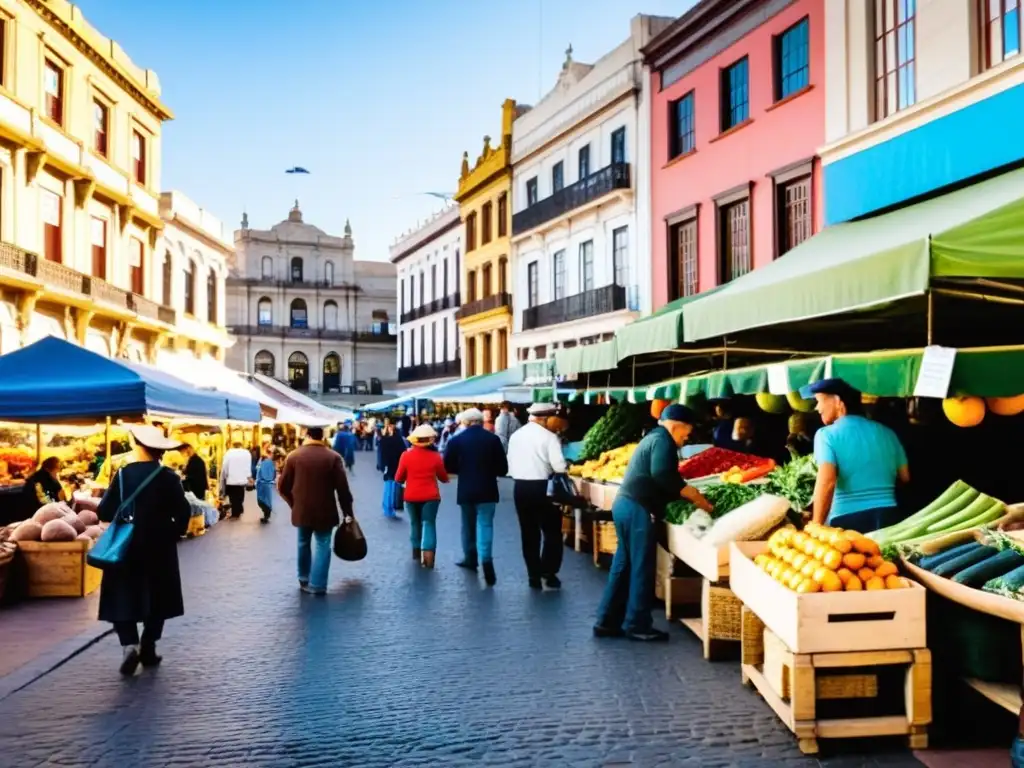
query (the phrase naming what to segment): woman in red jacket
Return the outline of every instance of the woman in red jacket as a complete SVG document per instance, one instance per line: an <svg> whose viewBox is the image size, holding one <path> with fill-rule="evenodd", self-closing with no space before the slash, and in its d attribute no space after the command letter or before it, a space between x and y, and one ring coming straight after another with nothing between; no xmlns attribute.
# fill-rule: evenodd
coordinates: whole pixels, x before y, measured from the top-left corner
<svg viewBox="0 0 1024 768"><path fill-rule="evenodd" d="M445 483L449 481L441 455L432 445L437 434L427 423L415 428L409 437L413 447L401 455L395 476L396 482L404 483L404 507L410 521L413 559L418 560L422 557L422 566L429 568L434 568L436 544L436 519L440 501L439 481Z"/></svg>

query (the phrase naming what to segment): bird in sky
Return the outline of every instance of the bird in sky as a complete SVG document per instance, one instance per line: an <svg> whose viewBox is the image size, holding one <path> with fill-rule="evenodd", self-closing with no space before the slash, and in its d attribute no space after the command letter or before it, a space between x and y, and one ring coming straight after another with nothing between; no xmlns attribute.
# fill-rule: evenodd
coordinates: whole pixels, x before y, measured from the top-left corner
<svg viewBox="0 0 1024 768"><path fill-rule="evenodd" d="M296 166L284 171L288 174L310 174L310 171L300 166Z"/></svg>

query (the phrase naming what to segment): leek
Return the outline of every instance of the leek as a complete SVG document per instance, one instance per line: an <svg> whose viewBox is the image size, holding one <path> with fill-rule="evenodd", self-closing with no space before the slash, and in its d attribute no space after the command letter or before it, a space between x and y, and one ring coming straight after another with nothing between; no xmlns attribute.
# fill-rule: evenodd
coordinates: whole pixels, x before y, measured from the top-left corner
<svg viewBox="0 0 1024 768"><path fill-rule="evenodd" d="M959 511L951 514L927 526L926 531L933 533L952 530L952 527L964 521L970 520L995 506L1001 511L1002 503L985 494L981 494L971 504Z"/></svg>
<svg viewBox="0 0 1024 768"><path fill-rule="evenodd" d="M932 504L898 524L871 533L870 537L880 543L900 540L922 534L932 525L940 525L946 520L960 513L972 505L981 495L978 491L968 487L965 491L941 507L933 508Z"/></svg>

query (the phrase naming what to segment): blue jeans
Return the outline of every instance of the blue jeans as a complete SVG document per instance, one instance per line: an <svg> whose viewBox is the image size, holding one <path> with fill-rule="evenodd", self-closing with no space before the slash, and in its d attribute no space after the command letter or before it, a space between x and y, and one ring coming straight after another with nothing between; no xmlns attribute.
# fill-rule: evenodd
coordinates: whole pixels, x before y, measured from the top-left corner
<svg viewBox="0 0 1024 768"><path fill-rule="evenodd" d="M460 504L462 519L462 544L465 561L472 564L492 561L493 531L493 522L496 506L494 502L471 504Z"/></svg>
<svg viewBox="0 0 1024 768"><path fill-rule="evenodd" d="M298 578L300 582L308 583L311 589L318 590L326 590L332 551L332 530L322 531L316 531L307 527L298 527ZM315 538L315 552L311 541Z"/></svg>
<svg viewBox="0 0 1024 768"><path fill-rule="evenodd" d="M436 532L436 519L439 507L440 501L414 502L405 501L404 507L410 521L410 539L412 547L424 551L435 551L437 543Z"/></svg>
<svg viewBox="0 0 1024 768"><path fill-rule="evenodd" d="M385 480L382 499L382 509L385 517L395 517L396 508L395 507L395 498L398 486L397 482L393 480Z"/></svg>
<svg viewBox="0 0 1024 768"><path fill-rule="evenodd" d="M646 631L652 627L652 611L656 552L656 536L655 527L647 510L631 499L620 495L614 500L612 512L618 543L612 564L607 585L598 612L598 625L610 629L621 628L628 632Z"/></svg>
<svg viewBox="0 0 1024 768"><path fill-rule="evenodd" d="M881 529L896 524L901 521L902 517L898 508L892 507L877 508L831 517L827 522L828 526L865 533Z"/></svg>

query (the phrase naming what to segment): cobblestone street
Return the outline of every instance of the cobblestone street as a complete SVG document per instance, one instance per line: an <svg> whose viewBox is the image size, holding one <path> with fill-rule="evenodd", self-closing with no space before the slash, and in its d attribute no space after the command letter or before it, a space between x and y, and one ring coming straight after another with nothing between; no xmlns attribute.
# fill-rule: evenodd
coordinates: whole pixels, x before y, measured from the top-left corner
<svg viewBox="0 0 1024 768"><path fill-rule="evenodd" d="M737 664L703 662L696 640L678 629L667 646L592 640L589 627L605 579L586 556L566 551L563 592L533 593L526 587L512 502L502 502L496 521L497 587L491 590L457 566L459 527L453 487L447 488L439 520L438 568L425 572L410 559L407 523L383 520L378 506L381 483L370 454L359 454L353 485L371 553L361 564L333 561L329 593L324 599L299 593L294 575L294 532L283 509L268 526L259 526L254 510L180 546L187 616L169 623L161 649L164 665L125 682L116 674L121 651L111 634L48 675L0 700L0 763L4 766L307 766L612 766L818 765L798 753L793 737L755 694L741 688ZM824 760L827 765L917 765L908 752Z"/></svg>

